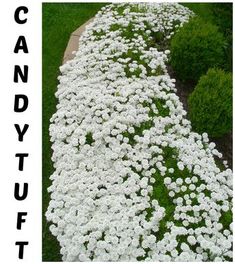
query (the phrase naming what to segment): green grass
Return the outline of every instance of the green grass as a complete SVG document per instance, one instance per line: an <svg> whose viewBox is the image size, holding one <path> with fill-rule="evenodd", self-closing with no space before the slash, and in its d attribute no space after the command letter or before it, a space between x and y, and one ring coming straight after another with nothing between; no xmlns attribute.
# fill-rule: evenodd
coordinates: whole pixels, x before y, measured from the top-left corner
<svg viewBox="0 0 235 264"><path fill-rule="evenodd" d="M210 3L182 3L183 6L187 7L191 10L197 15L198 15L202 18L208 21L212 22L214 21L214 17L212 9L212 4Z"/></svg>
<svg viewBox="0 0 235 264"><path fill-rule="evenodd" d="M51 154L52 154L48 131L49 131L49 119L56 110L57 101L54 95L56 91L57 83L57 77L59 74L59 67L62 63L63 55L71 33L97 13L104 4L102 3L81 3L77 4L65 3L57 4L43 3L42 8L43 44L43 115L43 157L42 155L43 163L43 190L42 188L43 196L42 204L43 206L42 224L43 222L42 245L42 261L61 261L60 248L56 238L52 236L48 228L49 226L44 215L50 199L47 189L51 184L49 177L53 172L53 164L51 160Z"/></svg>

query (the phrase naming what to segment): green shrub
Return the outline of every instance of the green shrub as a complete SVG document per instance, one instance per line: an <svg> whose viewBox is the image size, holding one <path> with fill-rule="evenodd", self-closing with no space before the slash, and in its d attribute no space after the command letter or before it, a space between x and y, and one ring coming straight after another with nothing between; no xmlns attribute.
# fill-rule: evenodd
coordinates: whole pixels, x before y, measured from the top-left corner
<svg viewBox="0 0 235 264"><path fill-rule="evenodd" d="M232 129L232 73L226 73L222 70L218 69L209 69L206 75L202 76L194 90L190 96L188 101L189 105L189 116L194 130L200 133L206 132L212 137L218 137L228 132Z"/></svg>
<svg viewBox="0 0 235 264"><path fill-rule="evenodd" d="M206 73L208 69L214 67L218 67L222 65L224 60L224 52L225 42L222 34L218 31L217 27L197 17L194 17L179 30L173 37L171 43L171 64L177 75L181 80L185 81L187 80L198 81L201 75Z"/></svg>

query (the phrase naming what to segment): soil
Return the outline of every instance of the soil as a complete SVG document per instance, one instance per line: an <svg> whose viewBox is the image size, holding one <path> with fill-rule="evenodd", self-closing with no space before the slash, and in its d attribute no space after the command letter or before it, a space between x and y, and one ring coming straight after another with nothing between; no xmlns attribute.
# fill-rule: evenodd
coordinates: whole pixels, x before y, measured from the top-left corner
<svg viewBox="0 0 235 264"><path fill-rule="evenodd" d="M210 141L214 142L216 144L217 150L223 154L223 160L227 160L228 164L228 165L232 170L233 166L233 143L232 130L231 132L219 138L210 138ZM188 112L188 105L187 101L190 94L194 89L195 85L195 83L191 82L181 82L177 77L175 73L170 65L168 65L168 72L171 77L172 78L176 79L176 81L175 86L177 90L176 94L179 96L180 100L183 104L185 110Z"/></svg>

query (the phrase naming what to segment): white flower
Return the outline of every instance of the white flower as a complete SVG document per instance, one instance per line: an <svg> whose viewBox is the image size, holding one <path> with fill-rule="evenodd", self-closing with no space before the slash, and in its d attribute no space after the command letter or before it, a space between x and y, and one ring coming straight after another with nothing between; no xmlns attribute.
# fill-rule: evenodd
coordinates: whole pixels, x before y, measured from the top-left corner
<svg viewBox="0 0 235 264"><path fill-rule="evenodd" d="M188 236L187 239L188 243L192 245L194 245L198 242L197 241L194 236L190 235L192 236Z"/></svg>
<svg viewBox="0 0 235 264"><path fill-rule="evenodd" d="M181 169L181 171L184 170L184 164L182 162L178 162L177 165L180 171Z"/></svg>
<svg viewBox="0 0 235 264"><path fill-rule="evenodd" d="M176 182L178 185L182 185L183 183L183 182L182 178L178 178L177 177Z"/></svg>
<svg viewBox="0 0 235 264"><path fill-rule="evenodd" d="M164 180L164 182L167 186L168 185L171 183L171 178L170 177L166 177Z"/></svg>

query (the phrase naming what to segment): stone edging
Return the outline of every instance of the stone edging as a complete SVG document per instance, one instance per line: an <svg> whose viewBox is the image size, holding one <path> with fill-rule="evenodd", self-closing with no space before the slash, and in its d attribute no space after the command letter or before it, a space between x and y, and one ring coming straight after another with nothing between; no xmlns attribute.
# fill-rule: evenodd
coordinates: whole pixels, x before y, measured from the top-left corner
<svg viewBox="0 0 235 264"><path fill-rule="evenodd" d="M67 45L66 49L64 53L63 60L63 64L67 62L69 60L73 59L75 56L76 55L72 54L73 51L77 51L79 48L79 40L87 25L93 21L95 19L93 18L92 18L75 30L70 36L70 38Z"/></svg>

